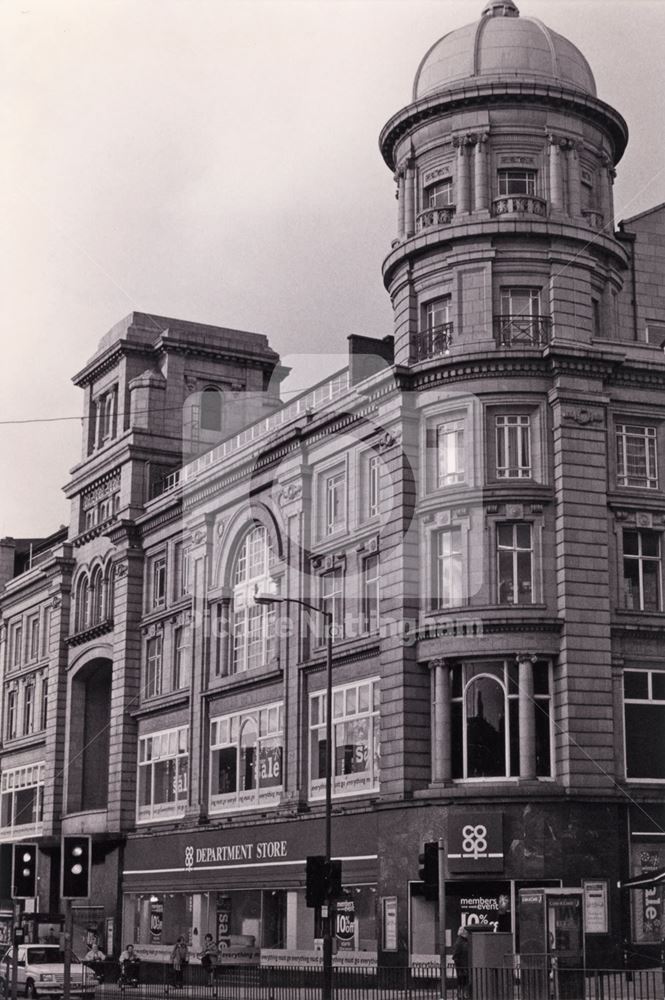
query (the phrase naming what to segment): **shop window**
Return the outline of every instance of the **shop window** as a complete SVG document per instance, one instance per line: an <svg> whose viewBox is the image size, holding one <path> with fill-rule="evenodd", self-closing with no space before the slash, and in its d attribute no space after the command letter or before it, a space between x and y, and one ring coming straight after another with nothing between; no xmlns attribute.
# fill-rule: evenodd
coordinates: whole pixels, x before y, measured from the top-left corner
<svg viewBox="0 0 665 1000"><path fill-rule="evenodd" d="M625 754L627 778L647 780L665 780L665 743L662 738L665 727L665 672L649 670L631 670L624 671Z"/></svg>
<svg viewBox="0 0 665 1000"><path fill-rule="evenodd" d="M433 610L441 610L462 605L465 601L464 590L464 563L462 547L462 530L458 526L434 532L432 544L433 568L432 578Z"/></svg>
<svg viewBox="0 0 665 1000"><path fill-rule="evenodd" d="M188 754L188 726L143 736L139 739L138 758L138 792L137 821L142 822L158 820L183 815L187 804L189 763Z"/></svg>
<svg viewBox="0 0 665 1000"><path fill-rule="evenodd" d="M206 387L201 395L200 426L202 430L216 431L220 431L222 427L222 394L216 387Z"/></svg>
<svg viewBox="0 0 665 1000"><path fill-rule="evenodd" d="M453 204L453 189L452 178L444 178L426 186L423 192L423 209L436 208L449 206Z"/></svg>
<svg viewBox="0 0 665 1000"><path fill-rule="evenodd" d="M0 782L0 824L5 833L13 833L23 836L40 834L43 816L44 762L1 772Z"/></svg>
<svg viewBox="0 0 665 1000"><path fill-rule="evenodd" d="M661 550L660 533L646 530L623 529L623 563L624 607L630 610L647 611L660 611L662 606L661 565Z"/></svg>
<svg viewBox="0 0 665 1000"><path fill-rule="evenodd" d="M451 724L452 732L452 771L454 779L518 777L520 748L518 666L515 661L498 662L457 664L453 669L452 678ZM551 681L549 663L540 661L534 665L534 697L536 777L547 777L551 775Z"/></svg>
<svg viewBox="0 0 665 1000"><path fill-rule="evenodd" d="M617 481L619 486L658 489L657 456L657 427L632 424L618 424L616 431L617 461Z"/></svg>
<svg viewBox="0 0 665 1000"><path fill-rule="evenodd" d="M533 170L521 169L500 169L498 172L498 196L532 196L536 194L536 184L537 172Z"/></svg>
<svg viewBox="0 0 665 1000"><path fill-rule="evenodd" d="M191 627L187 625L177 627L174 631L174 656L173 679L173 689L177 690L188 686L190 679L191 651Z"/></svg>
<svg viewBox="0 0 665 1000"><path fill-rule="evenodd" d="M163 646L161 634L148 639L146 646L146 667L144 691L144 695L147 699L161 694L163 685L163 669L162 650Z"/></svg>
<svg viewBox="0 0 665 1000"><path fill-rule="evenodd" d="M500 523L496 525L498 590L497 604L529 604L534 602L532 528L531 523Z"/></svg>
<svg viewBox="0 0 665 1000"><path fill-rule="evenodd" d="M274 561L273 551L265 526L256 526L247 533L238 551L234 571L233 608L232 667L234 673L263 667L274 657L274 633L275 611L273 605L256 605L254 598L255 592L268 592L273 588L270 571Z"/></svg>
<svg viewBox="0 0 665 1000"><path fill-rule="evenodd" d="M379 570L380 566L378 555L374 554L369 556L363 560L363 632L372 633L378 631L380 618Z"/></svg>
<svg viewBox="0 0 665 1000"><path fill-rule="evenodd" d="M332 791L335 796L365 794L379 789L379 681L374 679L333 689L333 760ZM310 774L309 793L310 799L322 799L325 794L326 724L326 694L322 692L310 695L309 712L310 746Z"/></svg>
<svg viewBox="0 0 665 1000"><path fill-rule="evenodd" d="M250 711L221 717L211 720L210 811L218 813L232 810L270 807L279 805L283 783L283 709L281 704L276 703Z"/></svg>

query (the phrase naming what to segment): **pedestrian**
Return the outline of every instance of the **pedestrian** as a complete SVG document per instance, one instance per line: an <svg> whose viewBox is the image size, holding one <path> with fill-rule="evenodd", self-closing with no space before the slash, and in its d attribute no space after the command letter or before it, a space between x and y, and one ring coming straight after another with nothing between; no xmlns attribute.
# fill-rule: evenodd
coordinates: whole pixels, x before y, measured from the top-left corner
<svg viewBox="0 0 665 1000"><path fill-rule="evenodd" d="M461 926L458 931L457 937L453 947L452 957L455 964L458 988L458 995L461 1000L466 1000L470 996L469 987L469 951L468 932L465 926Z"/></svg>
<svg viewBox="0 0 665 1000"><path fill-rule="evenodd" d="M171 961L174 973L174 987L179 988L183 988L183 974L189 960L189 951L183 935L179 936L171 954Z"/></svg>
<svg viewBox="0 0 665 1000"><path fill-rule="evenodd" d="M209 933L205 935L203 949L200 953L201 963L206 973L207 981L207 986L213 986L215 981L215 968L217 964L219 955L217 944L214 941L212 935Z"/></svg>

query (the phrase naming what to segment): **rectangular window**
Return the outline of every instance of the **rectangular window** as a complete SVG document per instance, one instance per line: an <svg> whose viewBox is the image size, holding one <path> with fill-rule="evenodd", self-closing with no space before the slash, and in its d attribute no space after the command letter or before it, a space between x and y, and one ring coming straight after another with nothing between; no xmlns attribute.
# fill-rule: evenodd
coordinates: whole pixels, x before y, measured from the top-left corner
<svg viewBox="0 0 665 1000"><path fill-rule="evenodd" d="M452 528L437 532L434 536L433 608L442 609L458 606L464 603L462 536L461 528Z"/></svg>
<svg viewBox="0 0 665 1000"><path fill-rule="evenodd" d="M162 636L156 636L148 639L146 650L146 678L144 692L144 697L152 697L162 694Z"/></svg>
<svg viewBox="0 0 665 1000"><path fill-rule="evenodd" d="M39 658L39 616L38 614L28 618L28 661L33 662Z"/></svg>
<svg viewBox="0 0 665 1000"><path fill-rule="evenodd" d="M333 743L332 792L335 797L363 794L379 790L379 682L377 678L334 688L333 693ZM312 800L322 799L325 795L326 725L326 693L322 692L310 695L309 714L310 744L310 774L309 795Z"/></svg>
<svg viewBox="0 0 665 1000"><path fill-rule="evenodd" d="M421 328L426 331L434 331L447 326L452 322L452 299L450 295L446 295L423 304L421 316Z"/></svg>
<svg viewBox="0 0 665 1000"><path fill-rule="evenodd" d="M117 388L114 388L101 396L97 403L97 409L99 421L99 444L101 445L115 436L116 432Z"/></svg>
<svg viewBox="0 0 665 1000"><path fill-rule="evenodd" d="M188 595L189 591L190 553L189 547L182 542L177 542L174 547L174 599L177 600Z"/></svg>
<svg viewBox="0 0 665 1000"><path fill-rule="evenodd" d="M17 691L13 689L7 692L6 705L6 739L9 740L15 739L17 735Z"/></svg>
<svg viewBox="0 0 665 1000"><path fill-rule="evenodd" d="M533 287L506 287L501 289L500 298L500 315L495 318L495 335L499 346L509 347L521 343L540 348L549 342L550 324L549 317L542 315L540 298L541 289Z"/></svg>
<svg viewBox="0 0 665 1000"><path fill-rule="evenodd" d="M496 443L496 478L528 478L532 476L530 439L531 433L530 419L529 415L509 414L495 417Z"/></svg>
<svg viewBox="0 0 665 1000"><path fill-rule="evenodd" d="M35 690L34 683L31 682L24 685L23 694L23 707L22 732L24 736L30 735L32 731L34 722L34 698Z"/></svg>
<svg viewBox="0 0 665 1000"><path fill-rule="evenodd" d="M363 627L365 632L377 632L379 627L379 555L369 555L363 562Z"/></svg>
<svg viewBox="0 0 665 1000"><path fill-rule="evenodd" d="M5 831L13 832L23 837L41 834L43 815L44 762L2 772L0 780L0 824Z"/></svg>
<svg viewBox="0 0 665 1000"><path fill-rule="evenodd" d="M40 730L44 731L47 727L48 717L48 679L43 677L41 687L40 723Z"/></svg>
<svg viewBox="0 0 665 1000"><path fill-rule="evenodd" d="M602 333L601 322L600 301L595 298L591 298L592 312L592 325L594 338L600 338Z"/></svg>
<svg viewBox="0 0 665 1000"><path fill-rule="evenodd" d="M439 424L436 429L437 469L437 483L440 488L465 481L465 428L463 419L452 419Z"/></svg>
<svg viewBox="0 0 665 1000"><path fill-rule="evenodd" d="M22 660L23 628L22 623L17 622L10 626L9 653L9 665L10 669L21 667Z"/></svg>
<svg viewBox="0 0 665 1000"><path fill-rule="evenodd" d="M498 172L498 192L499 196L520 195L533 196L536 192L536 171L523 169L500 169Z"/></svg>
<svg viewBox="0 0 665 1000"><path fill-rule="evenodd" d="M321 606L323 610L332 614L332 622L333 638L338 639L343 638L344 632L343 609L343 569L339 567L321 575ZM326 638L321 634L321 642Z"/></svg>
<svg viewBox="0 0 665 1000"><path fill-rule="evenodd" d="M345 525L346 513L345 493L346 489L346 475L342 470L332 475L327 477L325 481L325 534L329 535L343 529Z"/></svg>
<svg viewBox="0 0 665 1000"><path fill-rule="evenodd" d="M44 657L48 656L50 649L50 636L51 610L48 606L43 609L43 615L41 635L41 656Z"/></svg>
<svg viewBox="0 0 665 1000"><path fill-rule="evenodd" d="M625 670L624 675L624 693L626 778L647 780L665 780L665 742L662 735L665 730L665 673L651 670Z"/></svg>
<svg viewBox="0 0 665 1000"><path fill-rule="evenodd" d="M617 453L617 478L619 486L658 489L657 459L657 432L655 426L643 426L631 424L619 424L616 431Z"/></svg>
<svg viewBox="0 0 665 1000"><path fill-rule="evenodd" d="M449 206L453 204L453 191L452 178L445 178L427 186L423 190L423 208L435 208Z"/></svg>
<svg viewBox="0 0 665 1000"><path fill-rule="evenodd" d="M153 609L164 607L166 600L166 557L162 555L152 560L151 567L151 605Z"/></svg>
<svg viewBox="0 0 665 1000"><path fill-rule="evenodd" d="M187 804L188 786L188 726L178 728L155 733L139 738L138 765L137 822L144 822L183 816Z"/></svg>
<svg viewBox="0 0 665 1000"><path fill-rule="evenodd" d="M174 635L174 659L173 682L173 689L177 690L188 686L190 679L191 649L191 629L189 625L176 627Z"/></svg>
<svg viewBox="0 0 665 1000"><path fill-rule="evenodd" d="M372 454L368 458L366 464L366 480L364 494L366 505L366 515L367 519L373 518L379 514L380 461L378 455Z"/></svg>
<svg viewBox="0 0 665 1000"><path fill-rule="evenodd" d="M497 525L498 604L528 604L534 602L533 579L533 566L532 533L531 525L527 523L503 523Z"/></svg>
<svg viewBox="0 0 665 1000"><path fill-rule="evenodd" d="M662 606L661 593L661 550L659 533L645 530L623 529L623 567L624 589L624 607L631 610L648 611L660 611Z"/></svg>
<svg viewBox="0 0 665 1000"><path fill-rule="evenodd" d="M251 710L221 717L211 720L210 813L279 806L283 784L283 708L280 702Z"/></svg>

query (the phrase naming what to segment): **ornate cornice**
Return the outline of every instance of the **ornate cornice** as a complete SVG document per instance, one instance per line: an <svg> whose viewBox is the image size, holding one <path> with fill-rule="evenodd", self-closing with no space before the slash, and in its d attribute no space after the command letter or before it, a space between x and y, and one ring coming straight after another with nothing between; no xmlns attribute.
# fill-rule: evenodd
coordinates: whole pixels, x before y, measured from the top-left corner
<svg viewBox="0 0 665 1000"><path fill-rule="evenodd" d="M85 629L75 634L65 638L65 643L69 646L77 646L103 635L113 631L113 619L109 618Z"/></svg>

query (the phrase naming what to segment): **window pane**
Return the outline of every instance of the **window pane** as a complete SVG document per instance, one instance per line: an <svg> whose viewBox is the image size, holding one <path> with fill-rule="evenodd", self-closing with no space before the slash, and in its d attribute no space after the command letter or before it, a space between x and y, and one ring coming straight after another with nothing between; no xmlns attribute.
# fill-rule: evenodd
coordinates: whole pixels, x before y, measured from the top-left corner
<svg viewBox="0 0 665 1000"><path fill-rule="evenodd" d="M624 554L629 555L638 555L638 532L631 530L624 530L623 535L623 546Z"/></svg>
<svg viewBox="0 0 665 1000"><path fill-rule="evenodd" d="M652 697L656 700L665 700L665 673L658 673L654 672L652 675Z"/></svg>
<svg viewBox="0 0 665 1000"><path fill-rule="evenodd" d="M541 777L547 777L551 775L550 717L550 704L549 699L538 698L535 702L535 726L536 748L536 776Z"/></svg>
<svg viewBox="0 0 665 1000"><path fill-rule="evenodd" d="M626 736L626 754L627 776L631 778L646 778L661 779L665 778L665 741L662 736L665 729L665 706L627 704L625 708Z"/></svg>
<svg viewBox="0 0 665 1000"><path fill-rule="evenodd" d="M488 777L506 775L505 736L505 699L503 690L499 684L486 677L482 677L471 682L467 689L465 702L467 725L466 739L467 743L467 777Z"/></svg>
<svg viewBox="0 0 665 1000"><path fill-rule="evenodd" d="M644 592L643 609L649 611L660 611L660 565L659 561L643 561L643 580Z"/></svg>
<svg viewBox="0 0 665 1000"><path fill-rule="evenodd" d="M631 699L642 699L646 700L648 697L648 672L628 671L624 672L624 697Z"/></svg>

